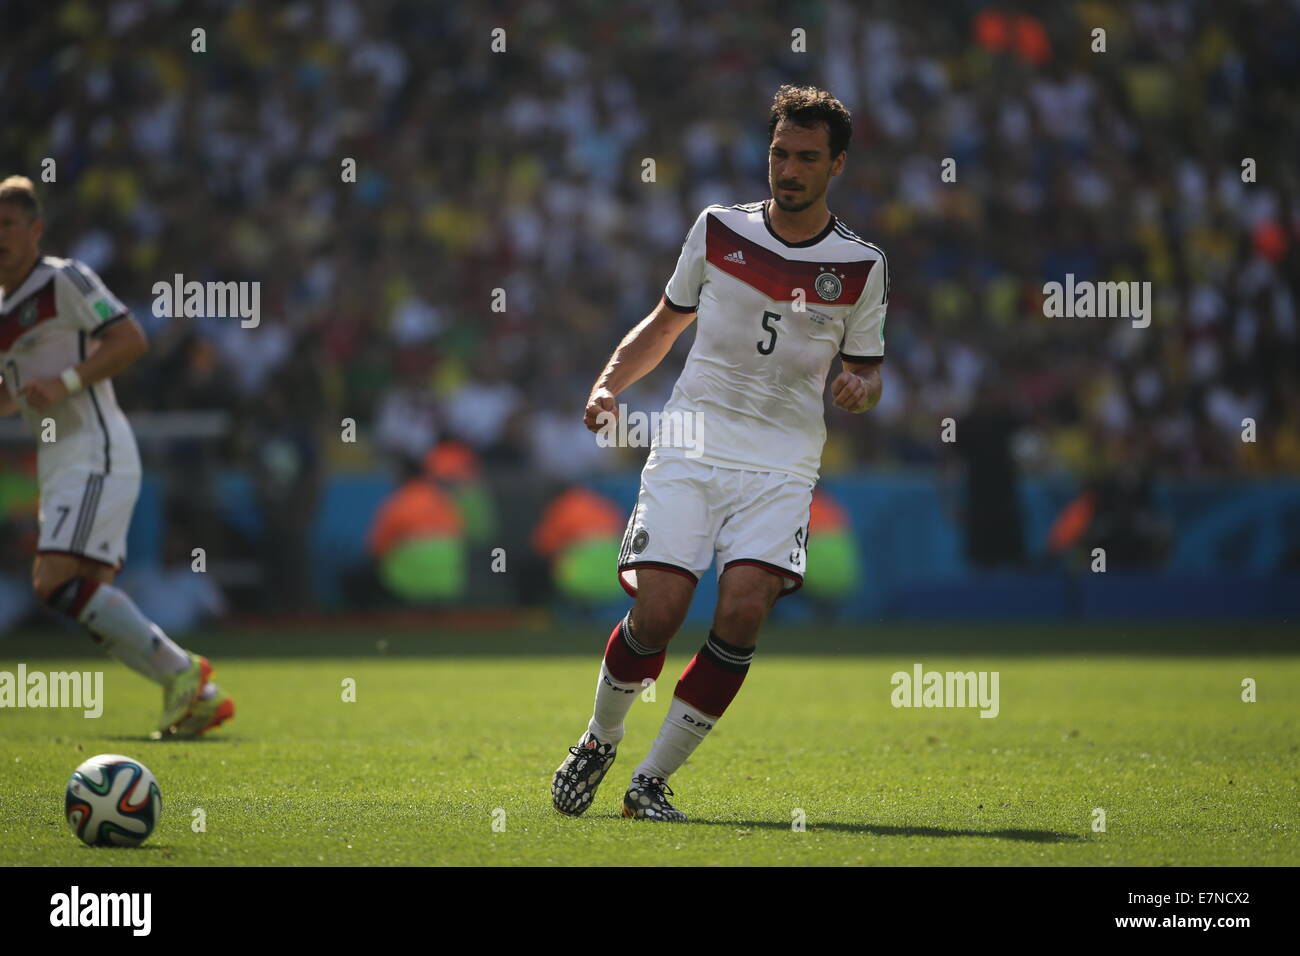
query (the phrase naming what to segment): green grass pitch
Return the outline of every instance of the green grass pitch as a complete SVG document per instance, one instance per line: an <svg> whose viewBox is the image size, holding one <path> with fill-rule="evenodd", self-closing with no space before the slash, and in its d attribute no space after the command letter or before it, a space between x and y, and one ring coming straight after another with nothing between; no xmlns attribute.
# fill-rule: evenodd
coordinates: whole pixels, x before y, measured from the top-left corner
<svg viewBox="0 0 1300 956"><path fill-rule="evenodd" d="M589 718L605 624L514 634L219 632L193 636L183 643L213 659L218 679L237 698L237 717L208 740L164 743L147 738L161 702L158 690L70 633L0 640L0 670L104 670L106 706L101 719L59 709L0 710L0 865L556 865L579 864L736 865L1295 865L1300 862L1300 655L1288 626L1103 626L773 628L764 634L747 682L732 708L671 784L692 822L683 826L624 820L619 814L622 789L657 731L678 674L699 643L699 628L686 628L671 649L655 702L635 702L617 761L584 818L562 818L549 805L550 776ZM91 849L77 842L62 817L63 785L78 762L103 751L141 758L160 780L165 809L158 830L139 849ZM986 720L970 709L895 709L889 676L918 662L928 670L998 670L1001 714ZM1242 680L1257 680L1258 702L1242 702ZM356 681L356 702L342 701L345 677ZM1095 808L1106 811L1106 831L1093 831ZM194 809L206 815L206 832L193 832ZM807 829L791 828L800 809Z"/></svg>

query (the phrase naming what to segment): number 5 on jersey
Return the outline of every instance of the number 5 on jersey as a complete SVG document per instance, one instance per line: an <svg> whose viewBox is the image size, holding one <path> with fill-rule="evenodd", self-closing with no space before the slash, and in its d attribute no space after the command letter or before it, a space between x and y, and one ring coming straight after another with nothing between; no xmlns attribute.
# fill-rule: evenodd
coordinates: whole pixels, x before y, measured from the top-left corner
<svg viewBox="0 0 1300 956"><path fill-rule="evenodd" d="M764 355L770 355L774 350L777 338L777 330L770 322L780 322L782 315L766 310L763 314L762 327L770 336L766 343L760 340L757 344L758 353Z"/></svg>

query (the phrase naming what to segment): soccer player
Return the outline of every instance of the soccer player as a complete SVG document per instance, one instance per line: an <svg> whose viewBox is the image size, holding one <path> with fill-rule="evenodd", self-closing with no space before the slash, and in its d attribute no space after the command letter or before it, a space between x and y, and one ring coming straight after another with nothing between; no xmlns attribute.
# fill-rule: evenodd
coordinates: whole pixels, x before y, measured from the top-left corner
<svg viewBox="0 0 1300 956"><path fill-rule="evenodd" d="M112 583L124 560L128 528L141 483L141 465L133 433L115 398L111 377L126 369L149 349L142 329L93 271L79 261L39 255L44 220L30 179L13 175L0 183L0 385L0 416L20 411L38 439L39 537L32 578L36 595L50 606L82 624L112 657L163 687L164 706L157 730L161 736L199 736L233 716L234 702L212 682L210 662L179 647Z"/></svg>
<svg viewBox="0 0 1300 956"><path fill-rule="evenodd" d="M636 766L623 799L623 816L660 821L685 821L685 814L671 805L668 778L688 759L725 712L746 677L762 623L776 599L800 588L805 570L809 512L825 437L823 393L834 358L843 365L830 386L834 406L852 414L871 410L880 399L884 322L889 286L886 257L829 213L826 197L829 182L843 170L852 127L848 110L825 90L781 86L769 114L769 201L704 208L690 230L659 306L624 337L593 387L584 417L593 432L617 415L616 397L658 365L679 335L698 317L695 341L662 416L676 422L695 415L697 443L685 450L656 433L623 541L617 573L636 603L607 640L589 727L553 776L552 805L563 814L581 815L613 762L624 731L624 719L646 680L659 678L668 645L685 619L697 581L717 556L719 595L708 639L679 678L667 716L647 756Z"/></svg>

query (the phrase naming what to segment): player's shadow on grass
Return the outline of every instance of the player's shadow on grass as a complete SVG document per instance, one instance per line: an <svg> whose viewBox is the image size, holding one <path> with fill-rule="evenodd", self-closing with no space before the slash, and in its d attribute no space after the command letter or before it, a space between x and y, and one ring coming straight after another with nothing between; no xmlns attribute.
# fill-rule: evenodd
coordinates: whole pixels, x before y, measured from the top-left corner
<svg viewBox="0 0 1300 956"><path fill-rule="evenodd" d="M976 830L918 826L896 826L826 822L827 823L807 823L807 831L820 830L899 837L983 837L1041 843L1057 843L1078 841L1082 838L1075 834L1051 831L1020 829ZM739 821L707 820L694 817L689 823L750 829L790 830L790 823L771 821Z"/></svg>
<svg viewBox="0 0 1300 956"><path fill-rule="evenodd" d="M216 736L182 737L155 737L148 735L119 735L109 736L103 739L115 741L133 743L168 744L179 744L183 743L194 744L245 743L249 739L224 733Z"/></svg>

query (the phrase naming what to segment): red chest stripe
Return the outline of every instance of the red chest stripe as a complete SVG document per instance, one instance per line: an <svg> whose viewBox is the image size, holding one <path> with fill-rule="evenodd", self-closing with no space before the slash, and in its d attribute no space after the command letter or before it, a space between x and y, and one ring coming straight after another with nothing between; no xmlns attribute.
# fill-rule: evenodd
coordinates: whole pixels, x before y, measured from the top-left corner
<svg viewBox="0 0 1300 956"><path fill-rule="evenodd" d="M803 289L807 304L850 305L857 303L875 260L851 262L826 262L789 260L775 252L742 236L726 226L711 214L707 219L706 240L706 260L709 264L743 282L774 301L794 301L796 289ZM818 293L817 277L827 272L832 273L840 284L839 296L828 300Z"/></svg>
<svg viewBox="0 0 1300 956"><path fill-rule="evenodd" d="M0 351L9 351L17 339L35 326L56 316L57 312L55 294L54 278L52 277L45 285L0 317Z"/></svg>

